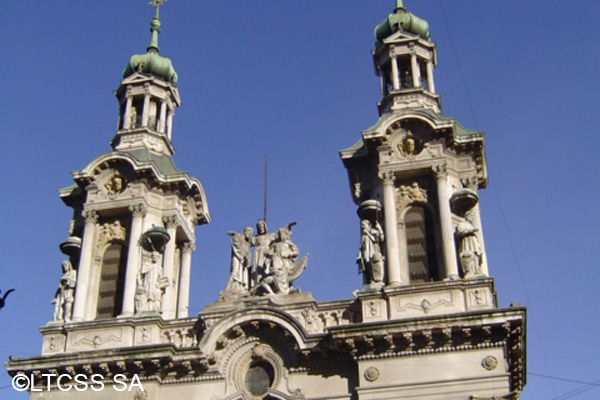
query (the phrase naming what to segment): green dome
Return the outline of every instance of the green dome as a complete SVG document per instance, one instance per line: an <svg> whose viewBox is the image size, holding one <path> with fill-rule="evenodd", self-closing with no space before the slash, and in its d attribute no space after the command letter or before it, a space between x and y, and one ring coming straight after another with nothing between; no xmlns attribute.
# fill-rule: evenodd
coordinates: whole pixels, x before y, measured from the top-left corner
<svg viewBox="0 0 600 400"><path fill-rule="evenodd" d="M404 8L402 0L397 0L397 4L394 13L390 14L386 19L375 28L375 34L378 43L382 43L383 40L400 30L412 33L420 36L425 39L429 40L430 38L428 22L420 18L409 12Z"/></svg>
<svg viewBox="0 0 600 400"><path fill-rule="evenodd" d="M155 16L151 23L152 40L145 54L136 55L132 56L129 62L126 66L123 72L123 79L137 72L153 75L162 79L168 82L177 83L177 74L174 69L171 60L165 57L159 55L158 40L158 34L160 31L161 24L158 16Z"/></svg>

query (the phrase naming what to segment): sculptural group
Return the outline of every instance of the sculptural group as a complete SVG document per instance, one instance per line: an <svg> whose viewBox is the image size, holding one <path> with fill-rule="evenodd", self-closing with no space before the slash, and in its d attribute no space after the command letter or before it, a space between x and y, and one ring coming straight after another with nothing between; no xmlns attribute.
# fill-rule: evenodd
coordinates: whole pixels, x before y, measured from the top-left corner
<svg viewBox="0 0 600 400"><path fill-rule="evenodd" d="M225 289L221 294L220 299L247 295L288 294L298 291L292 287L292 282L300 276L307 263L307 254L298 260L299 249L291 240L291 229L297 223L293 222L273 232L268 232L266 221L260 219L256 225L256 235L252 227L247 227L241 232L228 231L231 238L231 264L230 275Z"/></svg>

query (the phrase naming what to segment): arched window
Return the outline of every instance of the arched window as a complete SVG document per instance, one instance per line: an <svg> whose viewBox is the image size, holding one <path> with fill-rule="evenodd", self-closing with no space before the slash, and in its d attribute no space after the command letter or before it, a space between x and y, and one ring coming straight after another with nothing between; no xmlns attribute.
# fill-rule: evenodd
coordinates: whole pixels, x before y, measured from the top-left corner
<svg viewBox="0 0 600 400"><path fill-rule="evenodd" d="M410 283L423 283L438 280L438 266L436 250L435 229L435 225L430 211L424 207L418 206L412 206L406 213L404 219L405 224L407 245Z"/></svg>
<svg viewBox="0 0 600 400"><path fill-rule="evenodd" d="M108 246L105 251L102 260L97 306L96 319L117 317L122 311L123 294L124 288L127 253L126 249L122 244L114 243Z"/></svg>

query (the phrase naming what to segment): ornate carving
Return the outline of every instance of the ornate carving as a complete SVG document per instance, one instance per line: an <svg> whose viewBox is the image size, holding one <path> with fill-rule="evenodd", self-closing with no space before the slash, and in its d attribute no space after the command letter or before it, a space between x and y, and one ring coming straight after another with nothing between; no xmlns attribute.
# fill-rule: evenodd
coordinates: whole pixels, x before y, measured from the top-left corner
<svg viewBox="0 0 600 400"><path fill-rule="evenodd" d="M365 379L370 382L374 382L378 379L380 375L380 371L375 367L370 367L365 370L364 375Z"/></svg>
<svg viewBox="0 0 600 400"><path fill-rule="evenodd" d="M483 359L481 364L483 368L489 371L494 370L498 365L498 360L496 357L492 356L488 356Z"/></svg>
<svg viewBox="0 0 600 400"><path fill-rule="evenodd" d="M448 173L447 169L447 165L444 163L442 164L438 164L432 167L432 169L437 180L438 179L446 178Z"/></svg>
<svg viewBox="0 0 600 400"><path fill-rule="evenodd" d="M409 309L420 310L427 313L439 307L451 307L454 305L454 301L453 296L451 292L445 294L445 298L441 298L441 296L436 296L434 300L430 300L426 298L419 298L421 297L404 299L401 297L396 297L396 310L400 312L405 311Z"/></svg>
<svg viewBox="0 0 600 400"><path fill-rule="evenodd" d="M81 213L86 222L86 224L96 224L98 220L99 216L97 212L94 210L85 210Z"/></svg>
<svg viewBox="0 0 600 400"><path fill-rule="evenodd" d="M179 220L177 216L178 215L172 215L168 216L163 216L163 221L167 229L173 229L178 227L179 225Z"/></svg>
<svg viewBox="0 0 600 400"><path fill-rule="evenodd" d="M184 242L181 248L182 253L186 254L190 254L195 250L195 246L194 243L187 241L189 242Z"/></svg>
<svg viewBox="0 0 600 400"><path fill-rule="evenodd" d="M143 217L147 214L147 209L144 204L139 203L141 204L130 205L129 209L134 217Z"/></svg>
<svg viewBox="0 0 600 400"><path fill-rule="evenodd" d="M412 203L418 202L427 203L428 201L428 197L427 190L420 187L417 182L413 182L410 186L406 185L400 186L396 191L396 202L399 210L402 210Z"/></svg>
<svg viewBox="0 0 600 400"><path fill-rule="evenodd" d="M98 235L97 244L98 248L101 248L108 243L116 241L125 242L126 238L126 230L121 224L119 220L115 220L114 222L110 223L106 223L102 225Z"/></svg>
<svg viewBox="0 0 600 400"><path fill-rule="evenodd" d="M144 390L138 390L133 396L133 400L148 400L148 392L147 392Z"/></svg>
<svg viewBox="0 0 600 400"><path fill-rule="evenodd" d="M395 179L395 172L393 171L380 171L379 173L379 177L383 184L385 185L389 185L394 183Z"/></svg>

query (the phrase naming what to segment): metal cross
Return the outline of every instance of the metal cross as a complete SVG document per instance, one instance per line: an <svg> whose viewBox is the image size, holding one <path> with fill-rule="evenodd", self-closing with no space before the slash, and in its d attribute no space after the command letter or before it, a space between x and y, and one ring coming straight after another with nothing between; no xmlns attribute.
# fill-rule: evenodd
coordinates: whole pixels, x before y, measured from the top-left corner
<svg viewBox="0 0 600 400"><path fill-rule="evenodd" d="M152 7L156 7L156 14L157 18L159 14L159 10L160 6L164 5L164 2L165 4L167 0L150 0L149 3Z"/></svg>

